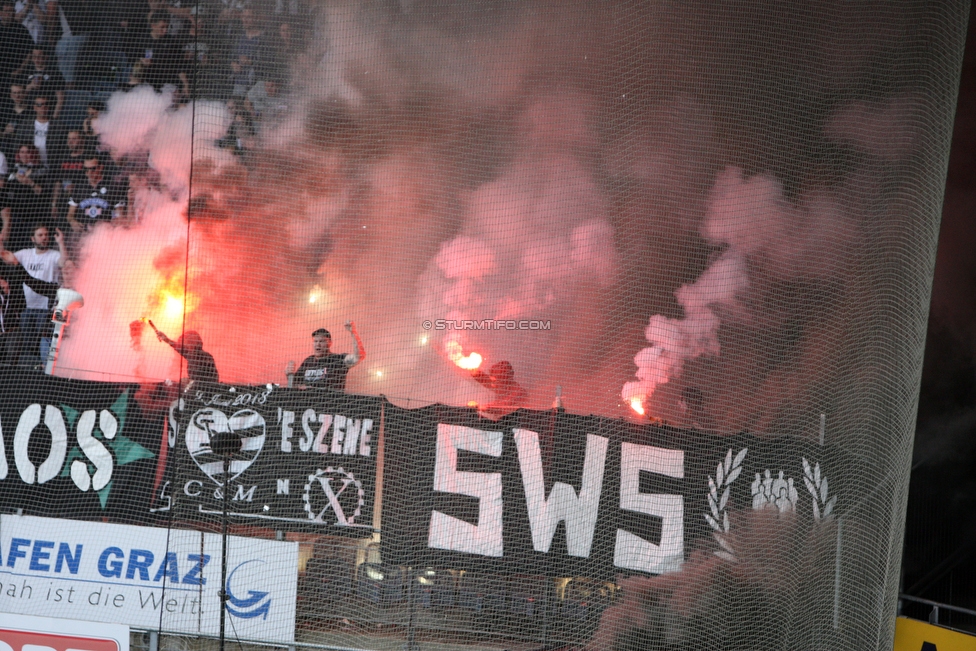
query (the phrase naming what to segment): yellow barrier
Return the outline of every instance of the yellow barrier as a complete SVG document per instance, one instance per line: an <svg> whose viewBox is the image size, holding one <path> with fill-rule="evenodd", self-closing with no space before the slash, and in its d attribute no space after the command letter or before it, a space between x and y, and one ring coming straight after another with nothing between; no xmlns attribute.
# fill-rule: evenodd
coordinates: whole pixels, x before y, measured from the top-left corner
<svg viewBox="0 0 976 651"><path fill-rule="evenodd" d="M894 644L894 651L976 651L976 637L917 620L899 617L896 622L896 628Z"/></svg>

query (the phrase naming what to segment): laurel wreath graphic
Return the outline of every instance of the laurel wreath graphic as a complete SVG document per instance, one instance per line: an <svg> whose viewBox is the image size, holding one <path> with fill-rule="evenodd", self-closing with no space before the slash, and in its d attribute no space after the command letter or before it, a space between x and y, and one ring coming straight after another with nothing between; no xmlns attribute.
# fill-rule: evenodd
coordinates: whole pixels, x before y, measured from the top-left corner
<svg viewBox="0 0 976 651"><path fill-rule="evenodd" d="M304 508L310 520L319 523L324 523L322 517L322 513L316 514L313 510L311 505L310 494L313 482L319 481L322 476L333 474L343 475L356 487L358 495L358 502L353 514L345 518L345 522L348 526L354 524L355 519L361 515L362 508L365 503L365 492L361 482L355 478L352 474L346 471L341 467L334 468L330 466L323 470L318 468L314 475L308 475L308 482L304 486L304 492L303 496ZM335 515L341 520L344 515L337 513Z"/></svg>
<svg viewBox="0 0 976 651"><path fill-rule="evenodd" d="M822 475L819 462L812 468L806 458L802 458L804 474L804 482L813 499L812 501L815 520L819 522L831 515L836 502L836 496L829 498L828 479Z"/></svg>
<svg viewBox="0 0 976 651"><path fill-rule="evenodd" d="M717 466L715 478L708 476L709 489L708 500L710 513L705 513L704 517L713 531L713 536L722 549L713 553L721 558L736 563L735 552L726 537L729 531L729 520L727 510L730 494L731 484L740 476L742 469L742 464L748 452L748 448L744 448L733 458L731 449L729 449L724 461L720 461Z"/></svg>

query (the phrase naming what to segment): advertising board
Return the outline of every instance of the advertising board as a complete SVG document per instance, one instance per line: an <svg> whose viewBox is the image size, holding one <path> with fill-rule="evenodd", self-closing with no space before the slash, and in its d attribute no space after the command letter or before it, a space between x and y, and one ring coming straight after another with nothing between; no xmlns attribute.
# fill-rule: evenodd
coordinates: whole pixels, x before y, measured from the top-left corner
<svg viewBox="0 0 976 651"><path fill-rule="evenodd" d="M123 625L0 613L0 651L129 651L129 627Z"/></svg>
<svg viewBox="0 0 976 651"><path fill-rule="evenodd" d="M0 526L0 612L42 616L54 615L96 622L123 623L133 627L183 633L217 635L220 621L221 536L200 532L9 515L1 515ZM294 639L298 554L298 543L230 536L228 540L227 589L228 632L238 638L290 642Z"/></svg>

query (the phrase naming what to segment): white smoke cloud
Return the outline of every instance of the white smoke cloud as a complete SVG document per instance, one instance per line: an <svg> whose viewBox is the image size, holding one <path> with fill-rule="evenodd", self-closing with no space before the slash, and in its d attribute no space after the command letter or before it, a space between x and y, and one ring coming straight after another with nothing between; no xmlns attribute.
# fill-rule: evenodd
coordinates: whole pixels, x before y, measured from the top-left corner
<svg viewBox="0 0 976 651"><path fill-rule="evenodd" d="M633 360L638 367L637 380L624 384L621 395L626 402L635 399L642 401L652 395L659 385L666 383L680 373L685 363L702 355L718 355L721 351L718 335L722 313L732 307L738 294L748 287L748 278L744 256L731 249L720 257L692 284L683 286L676 291L675 295L684 312L683 318L668 318L661 315L652 316L644 335L651 345L641 350Z"/></svg>
<svg viewBox="0 0 976 651"><path fill-rule="evenodd" d="M760 174L746 178L741 169L732 167L719 174L711 191L708 212L702 228L703 235L712 245L727 245L732 250L761 264L764 271L777 278L819 278L836 277L850 244L846 241L853 233L851 219L830 194L822 191L806 194L796 206L784 200L782 183L770 175Z"/></svg>
<svg viewBox="0 0 976 651"><path fill-rule="evenodd" d="M149 86L140 86L127 93L116 93L111 96L106 104L107 110L94 121L93 128L99 136L101 142L119 156L125 156L140 151L148 150L161 123L172 105L172 92L157 93Z"/></svg>
<svg viewBox="0 0 976 651"><path fill-rule="evenodd" d="M150 164L160 175L160 181L170 192L186 196L188 189L193 161L208 160L217 165L226 165L232 163L232 156L215 145L215 141L227 132L231 117L223 105L216 102L198 102L178 108L172 106L172 91L157 93L149 86L139 86L127 93L115 93L108 99L106 112L95 121L93 127L98 134L101 142L110 149L114 157L119 158L139 153L150 152Z"/></svg>
<svg viewBox="0 0 976 651"><path fill-rule="evenodd" d="M708 244L725 250L693 283L678 288L674 295L685 314L679 318L668 318L659 314L651 317L644 335L650 344L634 357L637 380L626 383L621 392L622 399L643 401L653 395L658 387L679 376L688 362L704 355L718 356L721 352L719 333L723 317L752 322L756 328L758 315L746 313L740 300L749 288L761 294L772 282L791 279L830 279L839 277L848 259L851 239L857 235L851 219L831 195L825 192L812 192L795 205L785 200L782 184L771 175L761 174L747 177L739 167L729 167L719 173L711 190L701 231Z"/></svg>
<svg viewBox="0 0 976 651"><path fill-rule="evenodd" d="M185 196L189 191L192 163L206 161L218 169L234 163L232 154L216 146L215 142L227 132L232 118L221 103L200 101L173 111L167 111L159 122L149 149L151 166L160 174L160 181L171 191Z"/></svg>

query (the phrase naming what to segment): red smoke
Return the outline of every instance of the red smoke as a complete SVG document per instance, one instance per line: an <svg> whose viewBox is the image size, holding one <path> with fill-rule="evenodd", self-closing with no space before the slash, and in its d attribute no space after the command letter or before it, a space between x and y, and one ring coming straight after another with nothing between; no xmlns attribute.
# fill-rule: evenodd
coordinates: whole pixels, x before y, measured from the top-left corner
<svg viewBox="0 0 976 651"><path fill-rule="evenodd" d="M500 11L492 15L414 2L394 15L379 5L330 2L309 58L316 66L292 72L289 118L266 134L248 169L214 144L231 122L224 106L210 102L169 112L170 99L143 88L113 98L98 127L104 142L120 155L147 151L159 184L145 183L137 193L138 225L97 228L84 242L78 285L87 302L74 316L58 368L61 374L124 379L177 379L180 358L166 346L128 326L145 315L175 339L183 330L198 330L226 382L284 382L284 364L311 354L311 331L328 327L338 353L353 349L341 323L357 321L369 355L349 376L349 389L423 403L485 401L488 393L460 372L444 350L452 338L489 359L510 359L532 407L548 408L559 384L568 410L631 416L632 403L669 421L732 431L822 411L847 391L832 373L859 358L849 325L870 296L870 261L854 253L882 193L904 186L911 167L890 164L905 152L884 145L883 133L916 116L911 98L869 106L839 105L790 131L796 139L747 140L770 125L729 107L746 97L750 106L781 100L766 80L734 76L742 59L728 54L750 39L709 32L691 52L684 45L686 16L639 3L619 3L613 12L582 2L558 12ZM552 322L547 331L425 331L423 322L436 320L533 319ZM854 149L861 158L807 167L799 154L831 150L826 141ZM746 6L729 19L729 34L753 34L758 24ZM825 92L802 75L791 79L798 105ZM851 74L852 56L828 63ZM881 30L857 46L884 42ZM845 288L846 277L864 281Z"/></svg>

